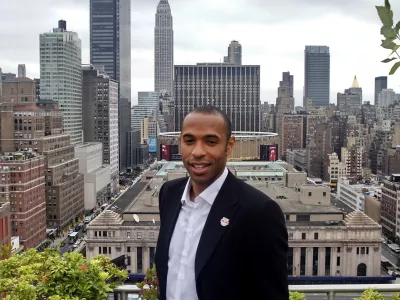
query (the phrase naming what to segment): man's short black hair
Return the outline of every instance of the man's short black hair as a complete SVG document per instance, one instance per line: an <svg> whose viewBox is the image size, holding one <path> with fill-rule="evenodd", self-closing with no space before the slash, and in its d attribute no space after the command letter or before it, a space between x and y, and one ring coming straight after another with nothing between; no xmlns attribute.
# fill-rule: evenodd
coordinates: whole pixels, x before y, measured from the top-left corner
<svg viewBox="0 0 400 300"><path fill-rule="evenodd" d="M226 130L227 140L228 141L232 134L231 122L227 114L220 109L214 106L208 105L204 106L199 106L194 109L189 113L200 113L208 115L220 115L223 119L225 123Z"/></svg>

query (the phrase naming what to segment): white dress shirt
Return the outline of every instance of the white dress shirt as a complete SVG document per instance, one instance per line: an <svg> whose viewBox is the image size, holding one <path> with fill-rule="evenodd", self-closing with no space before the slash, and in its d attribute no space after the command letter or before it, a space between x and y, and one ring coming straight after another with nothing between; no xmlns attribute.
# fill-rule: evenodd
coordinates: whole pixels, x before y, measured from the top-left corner
<svg viewBox="0 0 400 300"><path fill-rule="evenodd" d="M169 250L168 270L166 295L168 300L194 300L198 299L196 290L195 273L195 258L200 238L207 218L215 199L228 175L228 171L225 167L223 174L191 202L190 198L191 180L189 179L182 196L182 205L171 240Z"/></svg>

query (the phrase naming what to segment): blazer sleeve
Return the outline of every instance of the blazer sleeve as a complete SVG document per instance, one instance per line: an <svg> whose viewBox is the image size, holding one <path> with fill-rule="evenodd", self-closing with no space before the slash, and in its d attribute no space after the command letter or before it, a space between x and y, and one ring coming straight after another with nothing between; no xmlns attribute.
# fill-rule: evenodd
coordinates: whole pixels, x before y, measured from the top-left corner
<svg viewBox="0 0 400 300"><path fill-rule="evenodd" d="M253 263L253 270L254 278L259 278L259 286L256 287L260 289L260 299L289 300L287 269L288 235L283 214L281 209L275 201L268 199L263 208L254 213L251 222L253 224L251 238L251 248Z"/></svg>
<svg viewBox="0 0 400 300"><path fill-rule="evenodd" d="M166 194L167 186L166 188L167 184L168 183L164 183L161 187L159 193L159 205L160 221L162 221L163 209L163 205Z"/></svg>

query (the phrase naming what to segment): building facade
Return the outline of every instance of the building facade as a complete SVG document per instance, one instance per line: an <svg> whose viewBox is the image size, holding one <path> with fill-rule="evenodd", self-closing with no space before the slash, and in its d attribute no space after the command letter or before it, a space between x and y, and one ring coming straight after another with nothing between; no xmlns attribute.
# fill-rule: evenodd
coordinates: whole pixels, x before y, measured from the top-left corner
<svg viewBox="0 0 400 300"><path fill-rule="evenodd" d="M46 210L45 187L45 157L29 152L11 152L0 157L0 169L2 180L0 185L1 191L1 201L6 201L10 203L11 217L11 231L13 236L19 236L20 242L26 250L37 246L46 239Z"/></svg>
<svg viewBox="0 0 400 300"><path fill-rule="evenodd" d="M312 104L316 107L325 106L329 106L330 94L330 58L329 47L325 46L306 46L304 51L305 57L305 70L304 97L304 101L307 99L312 99ZM302 106L306 106L305 102Z"/></svg>
<svg viewBox="0 0 400 300"><path fill-rule="evenodd" d="M82 92L83 106L83 116L84 142L101 142L103 145L103 164L110 165L111 179L111 191L115 194L118 190L119 174L119 151L118 118L118 83L92 66L83 67L83 88Z"/></svg>
<svg viewBox="0 0 400 300"><path fill-rule="evenodd" d="M239 42L234 40L235 41L231 41L230 45L228 47L228 55L224 57L224 63L227 63L237 65L241 65L242 63L242 46Z"/></svg>
<svg viewBox="0 0 400 300"><path fill-rule="evenodd" d="M199 106L208 105L216 106L226 113L232 122L232 131L249 131L256 132L260 131L260 66L252 65L240 65L242 66L215 63L205 64L175 66L175 130L180 132L183 120L190 111Z"/></svg>
<svg viewBox="0 0 400 300"><path fill-rule="evenodd" d="M18 77L26 77L26 68L25 64L18 64Z"/></svg>
<svg viewBox="0 0 400 300"><path fill-rule="evenodd" d="M76 32L67 31L66 22L60 19L58 28L54 28L52 32L49 32L40 34L40 91L42 100L53 100L59 104L59 107L63 114L63 126L64 132L71 135L71 142L74 144L82 143L83 139L82 132L82 83L81 60L81 42Z"/></svg>
<svg viewBox="0 0 400 300"><path fill-rule="evenodd" d="M79 171L84 177L84 202L85 212L92 212L98 210L103 204L108 203L111 197L110 192L111 192L110 187L111 178L110 171L110 165L103 164L103 154L102 143L84 143L75 147L75 154L79 161Z"/></svg>
<svg viewBox="0 0 400 300"><path fill-rule="evenodd" d="M166 93L172 96L174 91L173 85L174 75L174 42L173 19L170 6L167 0L160 0L158 4L155 16L154 41L154 85L154 91L158 93Z"/></svg>
<svg viewBox="0 0 400 300"><path fill-rule="evenodd" d="M1 202L0 200L0 246L4 245L8 245L11 244L11 235L12 237L11 228L11 223L10 218L11 220L11 214L10 203L8 202Z"/></svg>

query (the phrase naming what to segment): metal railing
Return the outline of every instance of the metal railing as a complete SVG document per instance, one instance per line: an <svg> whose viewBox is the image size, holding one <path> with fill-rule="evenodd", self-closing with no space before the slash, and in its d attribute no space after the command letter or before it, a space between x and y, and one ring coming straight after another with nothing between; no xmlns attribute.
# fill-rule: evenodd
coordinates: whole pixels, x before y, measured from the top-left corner
<svg viewBox="0 0 400 300"><path fill-rule="evenodd" d="M376 291L384 293L393 293L400 292L400 284L343 284L339 285L289 285L289 291L296 291L300 293L309 294L323 294L327 295L327 300L335 300L337 294L344 294L359 293L361 296L361 293L370 288L374 288ZM114 290L115 300L128 300L128 294L134 296L138 297L140 289L135 285L123 285L118 287Z"/></svg>

